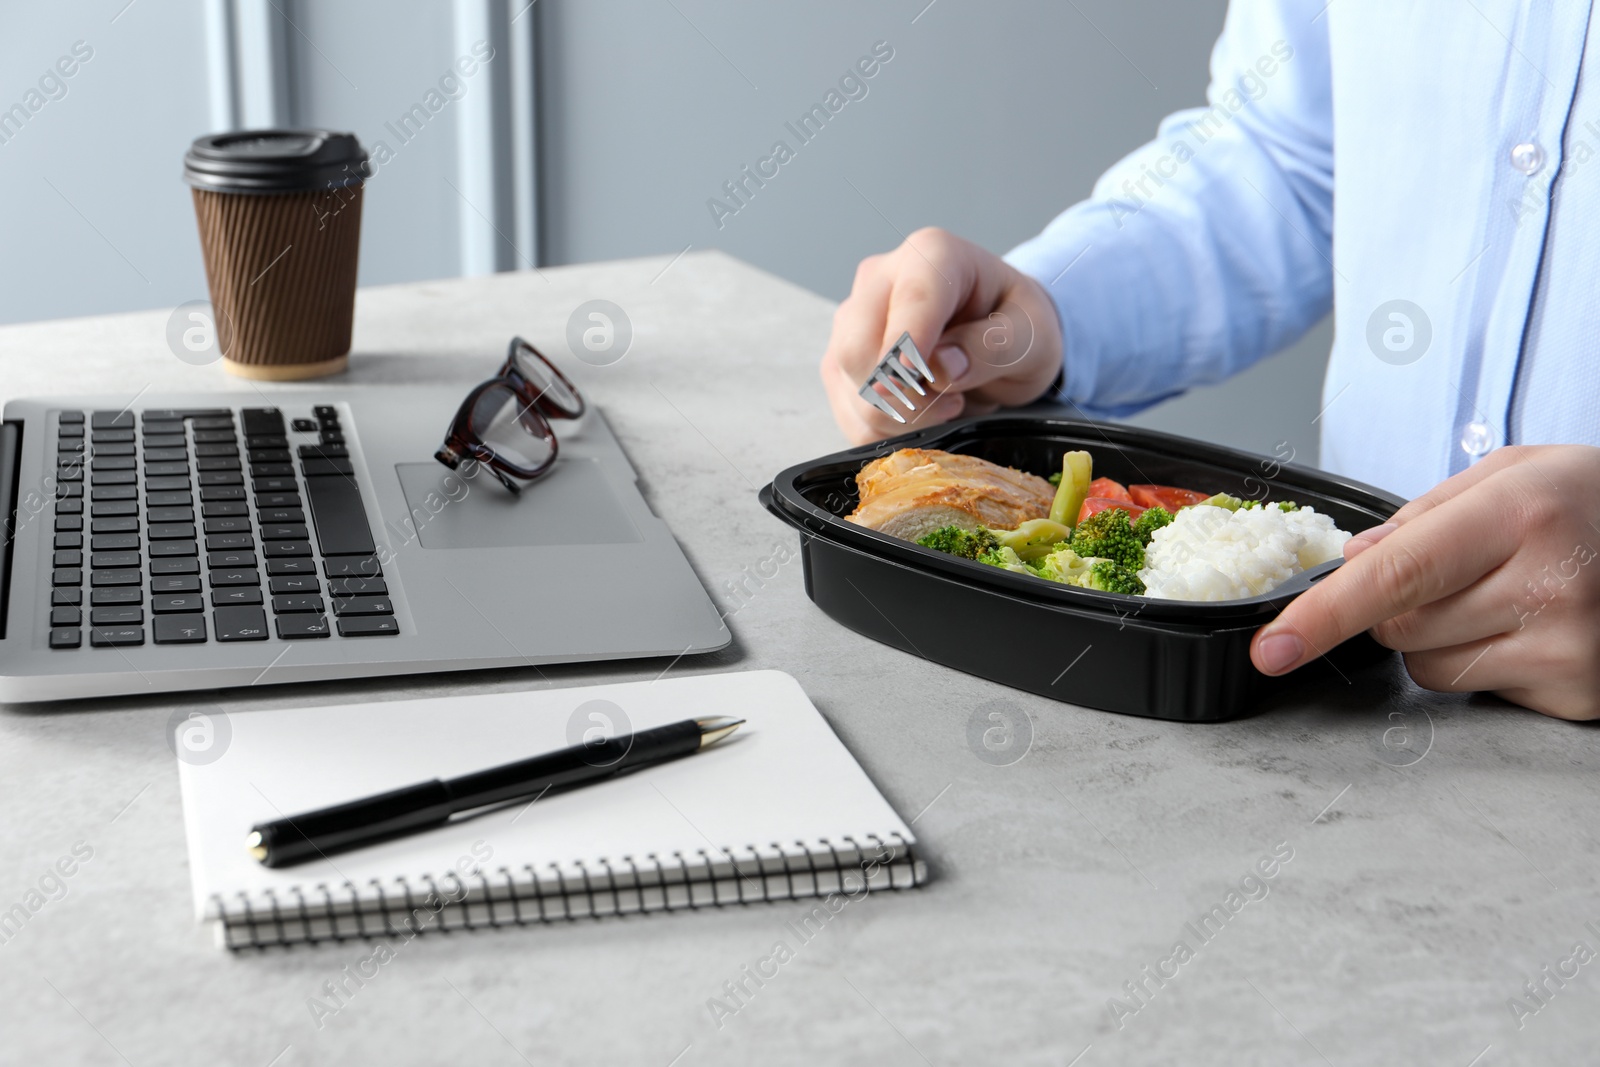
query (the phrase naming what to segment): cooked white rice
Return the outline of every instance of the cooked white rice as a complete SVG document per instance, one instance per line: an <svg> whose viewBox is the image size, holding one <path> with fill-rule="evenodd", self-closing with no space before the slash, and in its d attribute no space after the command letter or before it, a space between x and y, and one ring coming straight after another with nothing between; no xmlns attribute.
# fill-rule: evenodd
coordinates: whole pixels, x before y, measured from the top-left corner
<svg viewBox="0 0 1600 1067"><path fill-rule="evenodd" d="M1273 506L1235 511L1208 505L1197 505L1179 510L1172 523L1156 531L1146 551L1146 567L1140 573L1148 596L1187 601L1227 601L1267 593L1297 573L1340 556L1351 534L1338 529L1330 518L1307 506L1286 513Z"/></svg>

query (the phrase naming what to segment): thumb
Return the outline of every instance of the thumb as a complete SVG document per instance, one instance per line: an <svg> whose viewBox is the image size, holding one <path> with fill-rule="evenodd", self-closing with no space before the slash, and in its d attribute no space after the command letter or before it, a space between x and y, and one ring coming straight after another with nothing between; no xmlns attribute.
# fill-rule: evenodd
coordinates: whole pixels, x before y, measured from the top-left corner
<svg viewBox="0 0 1600 1067"><path fill-rule="evenodd" d="M981 390L985 400L1009 406L1031 402L1039 393L1039 385L1032 380L1030 354L1038 347L1031 318L1016 304L1006 301L985 316L947 328L935 348L934 355L943 368L953 369L965 363L964 372L953 377L949 384L951 391L966 392Z"/></svg>

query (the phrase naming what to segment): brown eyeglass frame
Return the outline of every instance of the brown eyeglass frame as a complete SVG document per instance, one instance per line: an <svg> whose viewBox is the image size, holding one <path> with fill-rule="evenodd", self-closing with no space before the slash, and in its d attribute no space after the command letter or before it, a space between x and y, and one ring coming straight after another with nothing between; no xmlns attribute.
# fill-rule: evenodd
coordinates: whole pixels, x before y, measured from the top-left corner
<svg viewBox="0 0 1600 1067"><path fill-rule="evenodd" d="M525 483L534 481L549 472L559 455L559 442L550 423L551 419L577 419L585 413L586 405L579 391L553 363L524 338L518 336L511 339L506 358L497 374L472 389L462 403L435 458L450 469L457 469L464 458L470 458L484 465L511 493L520 493L521 487L515 479ZM498 387L508 388L520 404L517 421L529 433L544 440L549 445L549 456L534 468L525 468L496 451L472 427L472 414L481 397L489 390ZM547 390L538 392L516 364L522 351L538 360L555 380L565 386L577 403L576 410L565 408L550 398Z"/></svg>

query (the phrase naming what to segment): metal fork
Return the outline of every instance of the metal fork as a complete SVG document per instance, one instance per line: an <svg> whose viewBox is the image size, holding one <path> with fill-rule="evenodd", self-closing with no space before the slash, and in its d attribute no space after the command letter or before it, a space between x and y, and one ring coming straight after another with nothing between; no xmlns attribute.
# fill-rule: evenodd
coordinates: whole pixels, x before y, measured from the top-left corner
<svg viewBox="0 0 1600 1067"><path fill-rule="evenodd" d="M879 382L910 411L917 411L917 403L901 389L897 381L909 387L918 396L928 395L922 383L934 383L935 377L913 341L909 332L905 332L880 360L859 391L861 397L901 424L908 422L887 398L873 387ZM911 362L910 368L901 360L903 355Z"/></svg>

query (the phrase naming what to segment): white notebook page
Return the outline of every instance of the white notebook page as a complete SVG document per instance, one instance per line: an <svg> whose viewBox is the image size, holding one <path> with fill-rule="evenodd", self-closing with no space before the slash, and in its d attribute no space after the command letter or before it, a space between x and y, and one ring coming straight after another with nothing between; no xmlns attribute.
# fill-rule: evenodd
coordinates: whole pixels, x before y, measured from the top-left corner
<svg viewBox="0 0 1600 1067"><path fill-rule="evenodd" d="M782 843L855 840L870 850L873 839L914 839L793 678L780 671L754 671L589 687L241 713L228 716L231 736L221 757L208 764L179 763L196 917L216 917L215 899L316 885L365 887L371 880L442 878L453 870L521 868L679 853L686 858ZM281 869L267 869L248 855L244 841L252 825L437 777L445 778L569 746L575 713L580 730L601 723L590 712L616 720L619 707L633 730L709 715L729 715L749 720L732 737L702 752L419 834Z"/></svg>

